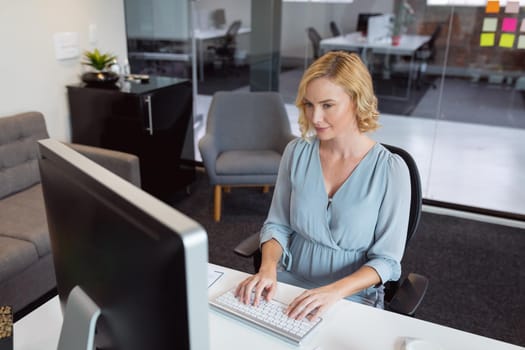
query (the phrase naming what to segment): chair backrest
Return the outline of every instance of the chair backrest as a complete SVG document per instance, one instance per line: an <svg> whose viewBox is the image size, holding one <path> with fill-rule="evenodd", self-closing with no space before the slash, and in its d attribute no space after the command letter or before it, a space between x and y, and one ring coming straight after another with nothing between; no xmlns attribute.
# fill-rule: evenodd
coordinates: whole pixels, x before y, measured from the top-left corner
<svg viewBox="0 0 525 350"><path fill-rule="evenodd" d="M225 41L227 44L231 44L235 42L235 39L241 26L241 20L237 20L233 22L232 22L227 31L225 35Z"/></svg>
<svg viewBox="0 0 525 350"><path fill-rule="evenodd" d="M332 34L334 37L342 35L340 30L336 23L333 21L331 21L330 24L330 30Z"/></svg>
<svg viewBox="0 0 525 350"><path fill-rule="evenodd" d="M433 49L435 44L436 39L438 38L442 29L442 24L438 24L431 35L430 40L429 38L428 44L429 48Z"/></svg>
<svg viewBox="0 0 525 350"><path fill-rule="evenodd" d="M435 53L435 42L439 36L441 32L443 24L438 24L432 33L428 42L424 44L421 48L416 51L416 59L417 59L425 61L431 61L434 59Z"/></svg>
<svg viewBox="0 0 525 350"><path fill-rule="evenodd" d="M46 125L43 115L38 112L27 112L10 116L0 117L0 199L30 187L40 182L40 177L38 167L38 161L39 155L37 141L49 137L47 132Z"/></svg>
<svg viewBox="0 0 525 350"><path fill-rule="evenodd" d="M422 195L420 174L419 173L416 162L408 152L398 147L390 145L384 144L382 145L391 152L400 156L406 163L409 171L411 186L411 195L409 219L406 244L408 244L409 240L414 236L420 219L422 208Z"/></svg>
<svg viewBox="0 0 525 350"><path fill-rule="evenodd" d="M208 114L207 120L206 133L214 136L215 147L220 151L240 149L245 150L257 150L272 149L281 153L290 139L291 129L284 103L279 93L275 92L229 92L224 91L215 93Z"/></svg>
<svg viewBox="0 0 525 350"><path fill-rule="evenodd" d="M318 32L317 31L317 30L312 27L308 27L307 30L308 36L312 44L313 52L313 58L316 59L320 57L320 42L322 38Z"/></svg>

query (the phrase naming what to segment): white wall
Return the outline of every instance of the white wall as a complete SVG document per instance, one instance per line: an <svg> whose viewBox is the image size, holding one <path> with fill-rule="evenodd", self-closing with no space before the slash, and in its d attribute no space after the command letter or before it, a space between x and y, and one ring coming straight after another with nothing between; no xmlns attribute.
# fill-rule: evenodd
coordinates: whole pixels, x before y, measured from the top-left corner
<svg viewBox="0 0 525 350"><path fill-rule="evenodd" d="M47 127L51 137L66 141L70 140L70 128L66 89L66 85L80 82L79 76L82 72L81 57L63 61L56 61L54 52L53 37L54 32L78 32L80 51L96 47L103 51L110 51L122 61L127 55L123 0L0 0L1 7L0 18L0 117L25 111L34 110L42 112L46 119ZM98 40L95 45L88 44L88 29L90 24L96 24Z"/></svg>
<svg viewBox="0 0 525 350"><path fill-rule="evenodd" d="M200 20L202 28L200 29L205 29L206 24L204 23L208 18L209 20L211 12L217 9L225 8L225 16L227 25L236 20L241 20L243 27L251 27L251 0L198 0L196 3L196 8L199 13Z"/></svg>
<svg viewBox="0 0 525 350"><path fill-rule="evenodd" d="M323 38L332 37L329 27L330 21L335 21L344 34L355 31L357 24L358 13L392 13L394 0L379 0L375 1L371 0L354 0L354 2L348 4L332 3L315 3L283 2L282 21L281 55L287 57L311 57L311 46L307 35L306 28L311 26L315 28Z"/></svg>

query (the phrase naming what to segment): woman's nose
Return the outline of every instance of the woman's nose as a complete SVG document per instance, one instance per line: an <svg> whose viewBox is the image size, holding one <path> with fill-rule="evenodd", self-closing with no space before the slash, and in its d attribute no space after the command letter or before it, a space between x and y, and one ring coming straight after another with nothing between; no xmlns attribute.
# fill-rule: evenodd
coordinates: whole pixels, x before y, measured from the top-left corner
<svg viewBox="0 0 525 350"><path fill-rule="evenodd" d="M323 120L323 113L321 109L319 108L313 108L312 113L312 121L314 124L318 123Z"/></svg>

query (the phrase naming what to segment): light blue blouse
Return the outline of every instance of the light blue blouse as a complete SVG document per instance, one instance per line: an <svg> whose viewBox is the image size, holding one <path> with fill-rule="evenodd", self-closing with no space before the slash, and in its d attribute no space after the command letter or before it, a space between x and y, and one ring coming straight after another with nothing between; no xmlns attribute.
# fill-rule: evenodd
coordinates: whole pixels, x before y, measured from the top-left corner
<svg viewBox="0 0 525 350"><path fill-rule="evenodd" d="M372 267L380 276L382 283L399 279L401 272L400 261L404 251L408 221L410 200L410 180L407 166L401 157L390 152L379 143L375 144L333 196L330 200L326 192L319 155L319 140L315 138L309 142L299 137L288 144L283 155L269 213L260 233L261 244L273 238L277 240L283 248L282 267L287 272L279 273L279 280L309 289L330 283L349 275L364 265ZM372 303L382 302L382 286L379 295L374 287L357 294L373 300Z"/></svg>

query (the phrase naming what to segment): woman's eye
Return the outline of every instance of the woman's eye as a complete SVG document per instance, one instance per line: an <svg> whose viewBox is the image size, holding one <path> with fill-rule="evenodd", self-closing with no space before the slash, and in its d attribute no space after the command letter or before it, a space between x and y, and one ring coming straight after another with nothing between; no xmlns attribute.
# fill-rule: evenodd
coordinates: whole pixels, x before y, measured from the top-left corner
<svg viewBox="0 0 525 350"><path fill-rule="evenodd" d="M305 108L309 108L308 109L313 107L312 103L306 102L305 101L304 106Z"/></svg>
<svg viewBox="0 0 525 350"><path fill-rule="evenodd" d="M328 109L333 106L331 105L333 104L323 104L323 109Z"/></svg>

